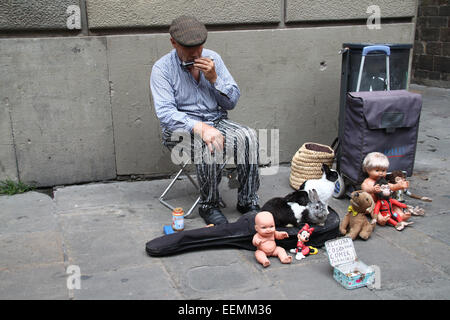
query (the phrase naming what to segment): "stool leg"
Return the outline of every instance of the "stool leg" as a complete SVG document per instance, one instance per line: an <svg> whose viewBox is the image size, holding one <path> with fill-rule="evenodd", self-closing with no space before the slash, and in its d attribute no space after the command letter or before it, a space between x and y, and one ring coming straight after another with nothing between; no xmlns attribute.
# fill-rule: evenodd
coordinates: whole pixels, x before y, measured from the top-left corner
<svg viewBox="0 0 450 320"><path fill-rule="evenodd" d="M160 203L162 204L171 210L174 210L175 207L168 203L164 198L169 191L173 186L181 174L184 170L187 164L187 163L180 165L180 169L168 186L164 191L159 198ZM185 213L184 217L186 218L191 215L193 211L196 207L201 199L200 195L189 210ZM201 190L196 182L191 176L188 172L185 172L186 175L191 182L196 188L197 190ZM221 199L219 205L223 208L227 207L226 206L225 202ZM220 169L220 175L226 164L226 163L227 162L223 163Z"/></svg>
<svg viewBox="0 0 450 320"><path fill-rule="evenodd" d="M168 208L172 210L175 208L164 200L164 197L172 187L177 180L180 175L183 171L186 165L185 163L180 170L178 172L167 188L164 191L159 198L160 203L161 203Z"/></svg>
<svg viewBox="0 0 450 320"><path fill-rule="evenodd" d="M201 198L200 196L199 196L193 205L188 211L188 212L185 213L184 217L187 218L189 217L199 202Z"/></svg>

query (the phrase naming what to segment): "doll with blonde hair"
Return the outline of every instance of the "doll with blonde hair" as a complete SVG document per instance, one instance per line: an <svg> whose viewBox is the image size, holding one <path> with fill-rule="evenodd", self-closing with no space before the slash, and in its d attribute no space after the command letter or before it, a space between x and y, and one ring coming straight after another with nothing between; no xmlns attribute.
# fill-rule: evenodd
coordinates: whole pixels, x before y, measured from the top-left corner
<svg viewBox="0 0 450 320"><path fill-rule="evenodd" d="M370 194L373 198L375 203L378 200L376 194L380 193L381 191L380 185L375 183L378 179L382 178L386 178L388 167L389 169L389 161L386 155L382 153L378 152L372 152L367 154L363 161L362 168L363 170L368 176L361 185L361 189L366 192ZM404 181L400 181L394 184L389 183L389 187L391 191L395 191L409 188L409 182L405 180ZM393 209L402 219L404 221L408 220L411 216L411 213L408 211L404 212L401 208L394 206ZM387 219L381 215L377 215L377 222L382 225L386 224Z"/></svg>

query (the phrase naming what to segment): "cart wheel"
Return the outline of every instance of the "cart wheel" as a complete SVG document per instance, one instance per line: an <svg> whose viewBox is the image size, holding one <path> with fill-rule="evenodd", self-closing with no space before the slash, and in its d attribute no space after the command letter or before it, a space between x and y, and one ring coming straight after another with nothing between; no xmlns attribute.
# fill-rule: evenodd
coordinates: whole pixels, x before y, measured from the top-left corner
<svg viewBox="0 0 450 320"><path fill-rule="evenodd" d="M333 197L338 199L342 198L345 194L345 184L344 180L340 174L338 172L338 178L335 183L335 189L334 187Z"/></svg>

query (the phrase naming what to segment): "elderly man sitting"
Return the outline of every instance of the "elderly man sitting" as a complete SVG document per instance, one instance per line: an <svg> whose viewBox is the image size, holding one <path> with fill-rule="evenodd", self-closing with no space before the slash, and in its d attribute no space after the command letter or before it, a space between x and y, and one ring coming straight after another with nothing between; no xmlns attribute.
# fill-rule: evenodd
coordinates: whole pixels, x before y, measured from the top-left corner
<svg viewBox="0 0 450 320"><path fill-rule="evenodd" d="M220 197L218 187L222 176L220 172L224 154L228 150L233 150L239 180L237 210L242 213L260 210L257 193L259 188L258 151L258 141L255 131L228 119L228 112L235 107L240 96L240 90L218 53L203 47L207 37L206 27L194 17L182 16L172 21L169 31L171 37L170 41L174 49L159 59L153 66L150 81L150 86L157 117L160 121L164 140L170 140L174 132L183 131L191 135L198 181L200 186L200 201L199 214L207 224L217 224L229 223L219 208Z"/></svg>

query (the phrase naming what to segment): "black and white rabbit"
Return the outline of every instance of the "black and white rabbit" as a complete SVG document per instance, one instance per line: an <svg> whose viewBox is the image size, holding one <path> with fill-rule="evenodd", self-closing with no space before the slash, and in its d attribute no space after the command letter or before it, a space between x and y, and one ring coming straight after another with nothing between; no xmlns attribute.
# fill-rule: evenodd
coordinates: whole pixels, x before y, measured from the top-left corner
<svg viewBox="0 0 450 320"><path fill-rule="evenodd" d="M300 227L302 223L314 224L323 226L327 217L327 213L325 205L320 201L316 190L305 191L303 190L297 190L284 197L276 197L269 200L265 203L261 209L263 211L267 211L271 212L274 218L276 228L277 227L284 227L288 225L292 225L298 227Z"/></svg>
<svg viewBox="0 0 450 320"><path fill-rule="evenodd" d="M321 179L314 179L306 180L299 188L299 190L309 191L314 189L316 190L320 200L325 206L328 215L329 212L328 209L328 203L333 194L335 186L335 183L338 178L338 173L334 170L329 168L327 164L322 164L322 171L323 173Z"/></svg>

